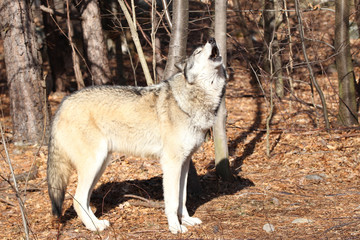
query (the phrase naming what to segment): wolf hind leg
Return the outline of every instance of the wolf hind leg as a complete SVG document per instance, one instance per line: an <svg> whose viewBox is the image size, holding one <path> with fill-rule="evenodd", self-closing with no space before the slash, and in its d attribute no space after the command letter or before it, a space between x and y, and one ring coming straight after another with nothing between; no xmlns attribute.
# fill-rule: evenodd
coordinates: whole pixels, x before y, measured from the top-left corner
<svg viewBox="0 0 360 240"><path fill-rule="evenodd" d="M110 225L109 221L105 220L99 220L94 214L90 207L90 200L91 194L96 184L108 165L111 155L110 153L105 152L102 154L98 154L95 159L87 162L87 166L82 166L82 168L78 170L78 184L74 198L73 202L75 210L82 221L86 228L92 231L102 231Z"/></svg>

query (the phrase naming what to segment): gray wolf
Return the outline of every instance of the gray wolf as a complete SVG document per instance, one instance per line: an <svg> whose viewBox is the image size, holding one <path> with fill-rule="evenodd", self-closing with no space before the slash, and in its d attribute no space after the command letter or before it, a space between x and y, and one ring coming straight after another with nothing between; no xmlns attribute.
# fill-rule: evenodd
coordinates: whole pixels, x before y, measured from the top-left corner
<svg viewBox="0 0 360 240"><path fill-rule="evenodd" d="M52 214L60 218L68 180L73 168L77 171L78 175L77 189L73 200L74 209L88 230L101 231L110 225L108 220L99 220L92 211L89 204L92 191L110 161L112 151L135 156L149 156L159 158L163 173L163 184L165 208L169 229L173 234L187 232L185 225L191 226L202 223L200 219L190 216L185 205L186 201L186 189L189 164L192 155L203 142L206 132L213 126L221 100L225 92L226 74L222 60L215 39L211 38L205 45L196 49L189 58L177 66L181 71L169 79L156 85L145 87L102 86L85 88L69 96L63 100L54 117L51 130L47 168L48 189L52 205Z"/></svg>

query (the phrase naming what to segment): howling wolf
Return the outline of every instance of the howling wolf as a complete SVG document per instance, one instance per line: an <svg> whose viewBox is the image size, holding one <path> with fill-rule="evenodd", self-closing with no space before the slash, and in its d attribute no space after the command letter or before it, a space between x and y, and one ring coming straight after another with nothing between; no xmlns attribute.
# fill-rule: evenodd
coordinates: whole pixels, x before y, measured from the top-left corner
<svg viewBox="0 0 360 240"><path fill-rule="evenodd" d="M186 207L186 194L187 178L191 156L203 142L205 133L213 126L221 100L225 92L226 74L220 53L215 39L211 38L205 45L196 49L189 58L177 66L181 71L170 78L156 85L145 87L99 86L85 88L71 95L63 100L55 115L52 123L47 170L48 189L52 205L52 211L55 216L60 217L62 213L62 206L69 177L74 167L78 174L78 183L73 202L73 206L86 228L93 231L101 231L110 225L108 220L100 220L95 216L90 207L90 197L94 187L103 173L110 160L112 151L135 156L149 156L159 158L163 173L163 181L165 208L169 228L172 233L183 233L188 230L184 225L192 226L201 223L201 219L190 217Z"/></svg>

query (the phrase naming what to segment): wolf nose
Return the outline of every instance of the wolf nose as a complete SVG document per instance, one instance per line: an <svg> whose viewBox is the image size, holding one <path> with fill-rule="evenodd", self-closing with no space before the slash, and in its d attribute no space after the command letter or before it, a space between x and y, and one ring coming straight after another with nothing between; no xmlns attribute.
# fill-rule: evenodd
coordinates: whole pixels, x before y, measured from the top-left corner
<svg viewBox="0 0 360 240"><path fill-rule="evenodd" d="M209 43L212 45L216 44L216 42L215 37L214 39L213 37L209 39L208 42Z"/></svg>

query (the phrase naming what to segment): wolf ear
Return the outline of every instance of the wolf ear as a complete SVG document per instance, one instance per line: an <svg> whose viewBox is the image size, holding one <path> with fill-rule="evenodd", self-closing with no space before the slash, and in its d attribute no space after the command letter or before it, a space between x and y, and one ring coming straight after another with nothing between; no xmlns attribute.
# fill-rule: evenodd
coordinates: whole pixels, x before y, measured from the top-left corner
<svg viewBox="0 0 360 240"><path fill-rule="evenodd" d="M181 61L181 62L175 64L175 67L182 72L186 71L185 70L186 65L185 61Z"/></svg>

